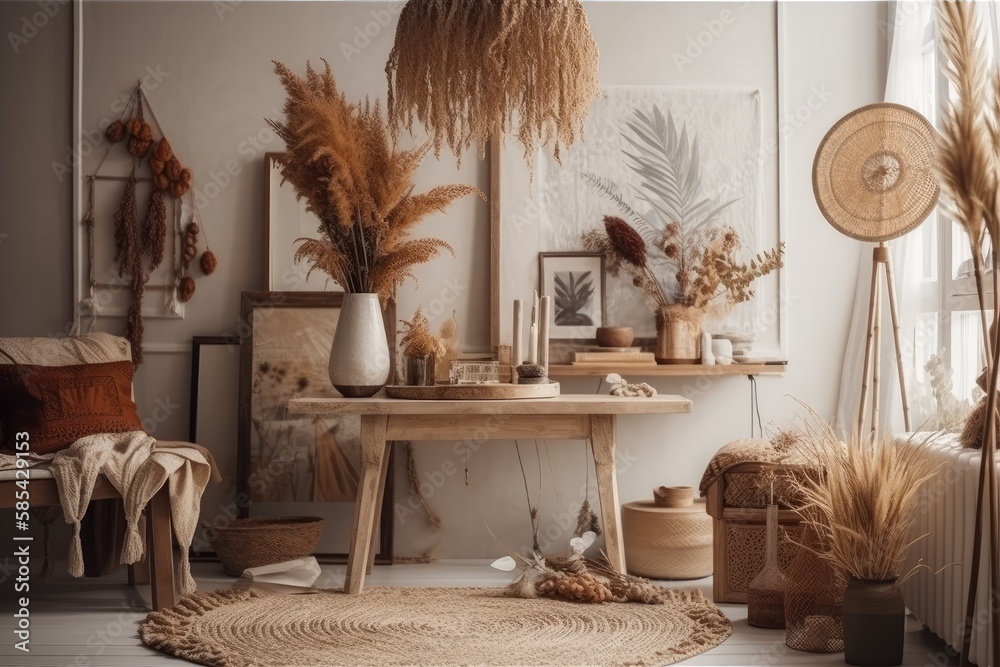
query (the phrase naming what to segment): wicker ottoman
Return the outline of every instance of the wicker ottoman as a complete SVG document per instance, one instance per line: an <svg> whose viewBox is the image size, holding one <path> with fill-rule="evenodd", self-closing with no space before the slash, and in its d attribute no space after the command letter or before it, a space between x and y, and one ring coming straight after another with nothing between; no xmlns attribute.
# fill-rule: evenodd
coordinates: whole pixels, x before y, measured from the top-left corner
<svg viewBox="0 0 1000 667"><path fill-rule="evenodd" d="M714 457L701 489L707 501L706 510L713 520L713 558L714 572L713 591L715 603L746 603L749 584L765 565L766 509L775 476L802 470L801 466L785 466L776 462L759 461L736 463L729 461L720 467ZM784 494L776 499L779 506L778 558L780 567L785 570L795 556L800 535L800 517L793 508L795 501ZM759 445L758 455L749 458L768 459L768 441L741 441Z"/></svg>

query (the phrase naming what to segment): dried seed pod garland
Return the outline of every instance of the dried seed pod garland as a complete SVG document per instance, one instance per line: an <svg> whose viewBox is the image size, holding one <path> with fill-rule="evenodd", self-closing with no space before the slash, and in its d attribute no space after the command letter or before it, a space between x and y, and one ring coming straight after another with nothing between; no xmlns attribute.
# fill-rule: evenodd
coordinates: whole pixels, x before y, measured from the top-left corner
<svg viewBox="0 0 1000 667"><path fill-rule="evenodd" d="M196 287L194 279L188 274L190 264L197 255L197 241L200 228L196 221L191 221L185 227L182 239L181 271L183 275L178 285L178 300L182 303L186 303L193 297Z"/></svg>
<svg viewBox="0 0 1000 667"><path fill-rule="evenodd" d="M186 225L183 237L182 262L183 269L186 275L190 263L197 255L197 244L200 227L196 222L192 221Z"/></svg>
<svg viewBox="0 0 1000 667"><path fill-rule="evenodd" d="M186 303L193 297L196 287L194 279L188 275L181 278L178 287L178 300L182 303Z"/></svg>
<svg viewBox="0 0 1000 667"><path fill-rule="evenodd" d="M117 143L121 141L125 138L127 132L124 123L120 120L116 120L105 130L105 136L110 143Z"/></svg>
<svg viewBox="0 0 1000 667"><path fill-rule="evenodd" d="M155 157L162 162L166 162L173 157L172 147L165 136L157 142L155 152Z"/></svg>
<svg viewBox="0 0 1000 667"><path fill-rule="evenodd" d="M188 192L189 186L181 181L175 181L170 184L170 193L175 197L179 199Z"/></svg>

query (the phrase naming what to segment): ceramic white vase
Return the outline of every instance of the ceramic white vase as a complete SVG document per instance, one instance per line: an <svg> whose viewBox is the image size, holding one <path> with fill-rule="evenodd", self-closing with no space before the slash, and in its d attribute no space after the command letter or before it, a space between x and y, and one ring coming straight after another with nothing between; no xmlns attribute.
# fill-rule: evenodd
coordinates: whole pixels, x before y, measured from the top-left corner
<svg viewBox="0 0 1000 667"><path fill-rule="evenodd" d="M345 397L369 397L379 391L387 382L390 370L390 357L381 308L377 294L368 293L346 293L344 299L333 340L329 364L330 383Z"/></svg>

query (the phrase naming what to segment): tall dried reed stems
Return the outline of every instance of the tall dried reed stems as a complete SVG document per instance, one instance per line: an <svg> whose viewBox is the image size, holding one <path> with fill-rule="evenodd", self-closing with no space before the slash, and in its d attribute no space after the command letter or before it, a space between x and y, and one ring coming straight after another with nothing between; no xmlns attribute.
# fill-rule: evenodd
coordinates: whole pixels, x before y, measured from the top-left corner
<svg viewBox="0 0 1000 667"><path fill-rule="evenodd" d="M398 285L412 276L412 266L434 259L442 248L454 253L449 243L437 238L410 239L410 230L429 213L445 210L454 200L469 194L485 195L475 187L467 185L440 185L423 194L414 194L413 176L429 149L429 142L411 150L397 150L389 135L377 103L351 104L338 90L328 62L321 73L307 64L305 78L298 76L282 63L274 62L275 70L286 90L285 121L267 120L288 149L278 160L282 174L321 222L319 239L302 239L294 259L311 263L311 271L319 268L349 293L378 293L384 304Z"/></svg>
<svg viewBox="0 0 1000 667"><path fill-rule="evenodd" d="M552 140L557 160L561 148L570 146L582 131L591 102L601 95L598 79L598 51L580 0L409 0L399 16L394 45L386 66L389 89L387 109L391 124L412 131L415 118L432 134L436 156L444 144L457 156L475 144L482 158L488 138L514 130L529 162L537 147Z"/></svg>
<svg viewBox="0 0 1000 667"><path fill-rule="evenodd" d="M921 485L930 475L931 470L920 448L896 443L890 437L871 434L862 436L856 429L845 447L825 422L803 438L800 445L820 473L792 477L792 485L802 499L801 511L806 522L814 527L826 549L819 555L845 574L861 580L884 581L899 578L900 583L911 574L899 572L911 543L910 525Z"/></svg>
<svg viewBox="0 0 1000 667"><path fill-rule="evenodd" d="M980 579L983 514L989 510L990 558L988 576L992 598L996 598L1000 584L1000 545L998 541L998 494L995 457L997 442L997 376L1000 369L1000 327L989 327L986 302L988 291L984 278L983 246L987 236L992 249L993 313L1000 313L1000 279L997 262L1000 245L1000 201L998 197L998 175L1000 162L1000 71L987 61L984 35L972 2L938 2L937 11L942 49L947 59L942 68L953 85L938 144L938 175L951 217L968 233L978 292L988 378L986 409L973 550L962 644L962 664L968 666L973 619L976 614L978 584ZM992 664L1000 665L1000 616L991 601L989 613L993 647Z"/></svg>

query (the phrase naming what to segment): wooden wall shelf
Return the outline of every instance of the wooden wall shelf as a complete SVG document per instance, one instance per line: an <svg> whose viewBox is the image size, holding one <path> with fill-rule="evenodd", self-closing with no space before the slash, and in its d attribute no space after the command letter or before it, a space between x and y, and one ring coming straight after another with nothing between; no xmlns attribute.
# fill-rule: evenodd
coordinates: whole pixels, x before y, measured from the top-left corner
<svg viewBox="0 0 1000 667"><path fill-rule="evenodd" d="M567 364L550 364L549 369L549 377L586 376L601 376L613 373L619 373L626 377L674 377L748 375L783 374L787 369L787 364L745 363L747 364L715 365L685 364L672 365L638 366L631 367L619 364L593 365L584 366Z"/></svg>

